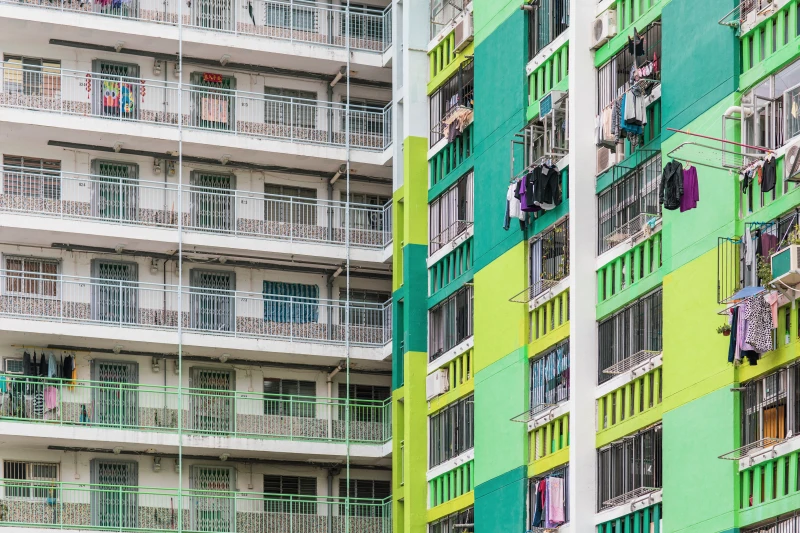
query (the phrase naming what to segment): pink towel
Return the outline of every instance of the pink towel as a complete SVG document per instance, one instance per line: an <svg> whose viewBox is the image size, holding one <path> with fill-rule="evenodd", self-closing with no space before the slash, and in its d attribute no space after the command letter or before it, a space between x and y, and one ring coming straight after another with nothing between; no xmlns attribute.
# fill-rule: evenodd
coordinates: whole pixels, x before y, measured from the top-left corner
<svg viewBox="0 0 800 533"><path fill-rule="evenodd" d="M56 387L46 387L44 391L44 395L45 407L47 411L52 410L56 408L58 403L57 396L58 396Z"/></svg>
<svg viewBox="0 0 800 533"><path fill-rule="evenodd" d="M555 477L549 477L547 480L547 517L548 527L555 527L563 524L565 520L564 506L565 500L563 479Z"/></svg>

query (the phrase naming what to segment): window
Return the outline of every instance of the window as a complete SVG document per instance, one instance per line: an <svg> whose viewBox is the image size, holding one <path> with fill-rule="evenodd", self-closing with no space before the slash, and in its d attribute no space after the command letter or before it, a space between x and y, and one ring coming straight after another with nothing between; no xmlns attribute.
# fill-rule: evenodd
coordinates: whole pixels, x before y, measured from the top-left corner
<svg viewBox="0 0 800 533"><path fill-rule="evenodd" d="M537 3L533 3L534 9L528 11L529 31L529 60L533 59L541 50L564 32L569 27L569 6L570 0L542 0Z"/></svg>
<svg viewBox="0 0 800 533"><path fill-rule="evenodd" d="M139 78L139 66L135 64L120 63L97 60L93 60L93 75L91 79L92 113L95 115L134 119L138 117L140 100L139 93L143 88Z"/></svg>
<svg viewBox="0 0 800 533"><path fill-rule="evenodd" d="M382 207L391 201L390 197L375 194L357 193L358 192L349 194L349 200L351 204L350 223L351 228L362 230L375 231L383 231L389 228L390 220L384 220L384 211L376 207ZM345 225L344 217L342 217L341 226ZM373 208L369 208L364 206L376 206ZM347 199L347 195L343 198Z"/></svg>
<svg viewBox="0 0 800 533"><path fill-rule="evenodd" d="M55 259L44 259L27 257L7 256L5 260L6 276L6 290L9 294L30 296L53 297L58 296L58 283L59 261Z"/></svg>
<svg viewBox="0 0 800 533"><path fill-rule="evenodd" d="M265 3L266 11L266 25L274 27L287 28L315 33L319 32L318 19L318 9L313 0L272 0Z"/></svg>
<svg viewBox="0 0 800 533"><path fill-rule="evenodd" d="M428 529L429 533L472 533L474 530L474 508L471 507L459 512L449 515L430 524Z"/></svg>
<svg viewBox="0 0 800 533"><path fill-rule="evenodd" d="M309 285L290 283L264 281L263 287L264 295L264 320L268 322L287 323L310 323L318 321L319 311L319 287L315 285Z"/></svg>
<svg viewBox="0 0 800 533"><path fill-rule="evenodd" d="M317 189L281 185L265 184L264 191L267 196L264 203L264 217L266 221L285 223L317 225Z"/></svg>
<svg viewBox="0 0 800 533"><path fill-rule="evenodd" d="M660 424L616 442L598 450L598 511L626 503L649 492L652 492L662 487L662 428Z"/></svg>
<svg viewBox="0 0 800 533"><path fill-rule="evenodd" d="M742 413L741 445L745 446L765 440L764 445L775 444L774 439L783 439L790 435L795 435L800 429L800 364L795 363L766 376L742 385L741 399Z"/></svg>
<svg viewBox="0 0 800 533"><path fill-rule="evenodd" d="M317 509L316 497L317 493L317 479L313 477L306 477L275 475L264 475L263 490L265 494L265 512L270 513L317 514Z"/></svg>
<svg viewBox="0 0 800 533"><path fill-rule="evenodd" d="M348 488L348 480L344 478L339 478L339 497L343 499L346 495L351 498L349 510L349 516L374 517L380 517L384 516L384 510L388 510L383 501L391 495L391 481L352 479L349 480L349 491ZM347 514L344 503L342 503L340 514L343 515Z"/></svg>
<svg viewBox="0 0 800 533"><path fill-rule="evenodd" d="M9 461L3 461L3 472L5 480L5 497L11 499L40 500L57 499L58 464Z"/></svg>
<svg viewBox="0 0 800 533"><path fill-rule="evenodd" d="M637 161L644 161L630 168L620 165L614 167L614 183L598 195L598 254L604 253L643 228L648 219L661 216L661 206L659 202L659 187L662 174L661 155L657 153L651 157L652 151L639 151L635 157Z"/></svg>
<svg viewBox="0 0 800 533"><path fill-rule="evenodd" d="M60 73L61 65L59 60L53 60L11 55L4 55L5 66L3 70L3 81L4 91L9 93L38 96L43 96L47 98L60 98L61 80Z"/></svg>
<svg viewBox="0 0 800 533"><path fill-rule="evenodd" d="M531 289L529 296L532 299L544 292L569 275L569 219L565 218L564 220L555 224L532 239L529 248L529 272Z"/></svg>
<svg viewBox="0 0 800 533"><path fill-rule="evenodd" d="M384 110L389 102L378 101L359 98L351 97L349 101L350 107L350 135L382 135L389 132L385 130L384 115ZM345 114L343 108L341 127L343 133L345 130ZM347 100L343 98L341 103L346 104Z"/></svg>
<svg viewBox="0 0 800 533"><path fill-rule="evenodd" d="M463 233L472 225L474 218L474 171L469 171L455 184L429 204L429 230L430 240L429 251L431 255Z"/></svg>
<svg viewBox="0 0 800 533"><path fill-rule="evenodd" d="M800 516L795 512L790 515L783 518L777 518L769 520L769 522L758 526L741 529L741 533L795 533L800 532Z"/></svg>
<svg viewBox="0 0 800 533"><path fill-rule="evenodd" d="M383 386L363 385L351 384L349 389L350 409L350 422L356 422L383 423L383 410L377 406L377 402L382 402L390 398L391 394L390 387ZM339 419L342 421L346 420L345 403L348 397L346 384L339 383L338 395L341 403L339 410Z"/></svg>
<svg viewBox="0 0 800 533"><path fill-rule="evenodd" d="M50 200L59 200L61 196L61 161L48 159L10 155L3 155L3 191L5 195L26 197Z"/></svg>
<svg viewBox="0 0 800 533"><path fill-rule="evenodd" d="M441 30L458 16L464 9L468 1L466 0L431 0L429 4L430 6L430 33L429 40L434 38Z"/></svg>
<svg viewBox="0 0 800 533"><path fill-rule="evenodd" d="M662 322L663 318L662 303L662 288L643 297L599 323L598 328L598 384L602 384L613 378L614 374L604 372L609 368L645 350L656 352L662 352Z"/></svg>
<svg viewBox="0 0 800 533"><path fill-rule="evenodd" d="M382 8L360 4L350 3L350 26L349 28L351 37L361 39L377 41L384 41L384 21ZM347 35L346 16L341 16L341 35Z"/></svg>
<svg viewBox="0 0 800 533"><path fill-rule="evenodd" d="M548 518L545 506L540 503L537 506L537 499L540 482L544 481L546 486L548 479L556 478L561 480L564 496L564 506L563 510L564 516L564 523L569 522L569 465L565 465L549 472L529 479L528 492L529 517L531 521L531 527L544 527ZM533 522L537 516L536 509L542 509L541 516L541 522Z"/></svg>
<svg viewBox="0 0 800 533"><path fill-rule="evenodd" d="M545 353L533 359L530 364L530 408L532 412L546 406L557 404L569 398L569 366L570 362L569 339Z"/></svg>
<svg viewBox="0 0 800 533"><path fill-rule="evenodd" d="M620 96L630 89L630 83L631 69L635 66L641 68L650 63L656 63L659 67L648 75L646 79L660 80L661 70L660 64L662 60L661 45L661 21L656 21L640 32L644 39L644 56L635 57L630 49L626 46L608 62L597 69L598 96L597 109L598 114L606 107L611 104Z"/></svg>
<svg viewBox="0 0 800 533"><path fill-rule="evenodd" d="M312 381L307 381L265 378L263 385L263 391L265 395L264 404L264 414L311 418L315 417L316 398L316 383ZM286 396L293 396L287 399Z"/></svg>
<svg viewBox="0 0 800 533"><path fill-rule="evenodd" d="M235 331L236 311L235 293L236 281L235 272L215 270L193 269L190 272L190 326L194 329L217 332L228 331Z"/></svg>
<svg viewBox="0 0 800 533"><path fill-rule="evenodd" d="M462 288L429 311L429 360L433 361L438 357L473 335L473 287L469 285Z"/></svg>
<svg viewBox="0 0 800 533"><path fill-rule="evenodd" d="M377 328L383 327L384 323L384 305L391 297L390 293L361 290L350 290L350 305L349 310L350 318L349 325L353 326ZM347 297L346 291L342 290L340 293L340 323L344 326L346 314L345 309Z"/></svg>
<svg viewBox="0 0 800 533"><path fill-rule="evenodd" d="M265 123L272 124L300 127L314 129L317 123L316 92L296 90L273 87L265 87Z"/></svg>
<svg viewBox="0 0 800 533"><path fill-rule="evenodd" d="M22 358L3 358L3 369L6 374L15 374L19 375L24 373L24 366Z"/></svg>
<svg viewBox="0 0 800 533"><path fill-rule="evenodd" d="M776 74L769 77L742 97L742 107L746 110L742 115L742 143L764 147L770 149L777 149L786 144L788 140L800 134L800 114L796 113L800 102L800 61L796 61ZM761 154L760 150L751 152Z"/></svg>
<svg viewBox="0 0 800 533"><path fill-rule="evenodd" d="M429 418L429 469L437 466L473 448L474 444L474 396L470 395L466 398L447 406Z"/></svg>
<svg viewBox="0 0 800 533"><path fill-rule="evenodd" d="M442 125L443 120L450 115L458 106L474 109L474 60L467 58L459 67L457 71L438 89L429 97L431 135L430 144L432 147L446 135Z"/></svg>

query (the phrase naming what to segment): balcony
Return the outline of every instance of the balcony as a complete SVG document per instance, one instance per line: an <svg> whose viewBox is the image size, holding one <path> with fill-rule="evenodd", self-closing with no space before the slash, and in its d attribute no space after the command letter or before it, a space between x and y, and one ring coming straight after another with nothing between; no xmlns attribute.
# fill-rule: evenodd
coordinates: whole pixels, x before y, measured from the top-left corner
<svg viewBox="0 0 800 533"><path fill-rule="evenodd" d="M350 232L346 230L348 215L347 203L258 193L247 191L178 185L171 183L64 172L36 172L26 167L1 166L4 190L0 195L0 212L21 213L62 219L81 220L128 226L177 229L179 220L177 211L182 204L182 226L186 231L232 236L342 246L349 240L351 247L382 250L392 242L391 201L384 206L351 203L349 211Z"/></svg>
<svg viewBox="0 0 800 533"><path fill-rule="evenodd" d="M11 422L15 421L45 424L49 427L62 426L102 428L178 434L178 404L183 406L181 433L236 438L247 438L344 443L347 411L350 419L349 443L383 444L391 439L391 401L348 400L344 398L327 398L215 390L193 389L141 384L92 381L75 381L6 374L5 383L11 399L0 407L0 419ZM34 399L37 395L54 399L47 409L35 409Z"/></svg>
<svg viewBox="0 0 800 533"><path fill-rule="evenodd" d="M529 39L528 43L529 57L531 60L548 45L568 29L569 25L569 1L565 2L561 0L542 0L538 2L532 2L534 8L529 11Z"/></svg>
<svg viewBox="0 0 800 533"><path fill-rule="evenodd" d="M18 271L0 270L0 287L5 288L0 298L0 316L68 323L168 331L177 331L179 310L183 331L208 335L243 338L269 339L339 345L349 342L355 346L382 347L391 341L391 300L383 304L349 303L350 326L346 327L348 308L345 301L254 293L233 290L211 289L131 281L121 281L54 274L40 274Z"/></svg>
<svg viewBox="0 0 800 533"><path fill-rule="evenodd" d="M392 15L391 4L385 8L371 7L360 9L350 8L349 17L344 5L304 0L205 0L182 8L182 25L203 30L314 44L335 48L346 48L348 24L350 37L349 47L353 50L378 53L386 52L392 44ZM175 0L137 0L121 2L66 0L2 0L0 4L21 5L56 11L92 15L117 19L155 23L170 26L178 26L181 3Z"/></svg>
<svg viewBox="0 0 800 533"><path fill-rule="evenodd" d="M0 500L0 525L14 527L35 527L40 530L52 529L134 531L158 531L177 530L180 520L183 531L229 533L240 532L263 533L274 531L289 533L305 533L309 531L332 533L347 529L354 533L391 533L391 497L386 500L321 496L302 496L235 491L163 488L134 486L32 481L0 479L3 496ZM230 481L224 481L221 485L230 486Z"/></svg>
<svg viewBox="0 0 800 533"><path fill-rule="evenodd" d="M429 97L431 130L430 139L431 148L445 137L449 143L462 133L472 123L474 116L474 60L469 56L448 80Z"/></svg>
<svg viewBox="0 0 800 533"><path fill-rule="evenodd" d="M377 152L385 151L392 144L392 104L383 108L355 105L346 104L198 86L160 80L149 80L49 67L21 67L19 63L2 62L3 85L0 94L0 107L34 110L69 116L94 117L116 122L149 124L178 129L179 117L182 128L249 137L274 139L295 143L341 147Z"/></svg>

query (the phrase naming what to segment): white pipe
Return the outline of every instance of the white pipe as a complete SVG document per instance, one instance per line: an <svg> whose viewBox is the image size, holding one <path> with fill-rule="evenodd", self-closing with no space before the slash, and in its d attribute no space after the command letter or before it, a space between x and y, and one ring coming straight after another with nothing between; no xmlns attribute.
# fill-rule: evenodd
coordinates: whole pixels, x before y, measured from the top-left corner
<svg viewBox="0 0 800 533"><path fill-rule="evenodd" d="M753 113L753 111L749 109L744 109L740 106L732 106L727 109L723 115L723 117L731 117L734 113L738 113L744 116L744 118L749 118Z"/></svg>

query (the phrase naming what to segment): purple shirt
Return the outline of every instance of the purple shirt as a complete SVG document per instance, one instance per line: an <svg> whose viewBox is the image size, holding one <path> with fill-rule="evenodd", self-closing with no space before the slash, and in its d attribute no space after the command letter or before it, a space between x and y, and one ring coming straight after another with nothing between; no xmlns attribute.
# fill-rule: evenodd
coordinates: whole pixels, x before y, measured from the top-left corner
<svg viewBox="0 0 800 533"><path fill-rule="evenodd" d="M696 169L693 165L683 171L683 194L680 203L680 212L684 212L696 208L699 200L699 193L698 178Z"/></svg>

